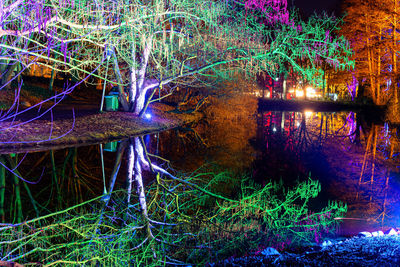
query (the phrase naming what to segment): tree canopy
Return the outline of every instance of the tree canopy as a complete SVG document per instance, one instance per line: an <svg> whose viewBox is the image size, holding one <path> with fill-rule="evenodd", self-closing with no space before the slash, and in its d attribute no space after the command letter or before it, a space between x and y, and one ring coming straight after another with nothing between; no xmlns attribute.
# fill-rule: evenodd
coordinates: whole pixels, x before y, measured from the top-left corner
<svg viewBox="0 0 400 267"><path fill-rule="evenodd" d="M347 0L344 4L344 9L347 14L345 18L345 23L341 32L349 40L354 51L354 57L356 70L355 75L358 79L359 83L366 87L368 96L377 104L386 104L392 97L397 103L398 99L398 59L397 54L399 50L398 33L399 5L398 1L379 0L375 1L368 0L362 1Z"/></svg>
<svg viewBox="0 0 400 267"><path fill-rule="evenodd" d="M124 109L132 111L138 114L142 113L151 94L158 88L167 90L166 94L172 93L173 87L166 85L172 82L189 85L198 81L210 81L237 75L255 76L258 72L266 72L273 77L293 69L311 80L317 70L316 66L320 60L341 68L352 65L348 58L350 51L346 41L341 37L336 37L332 33L338 26L336 18L325 16L315 16L306 21L300 20L296 13L289 14L285 0L279 1L266 0L260 1L250 0L242 2L236 1L190 0L114 1L109 0L97 1L43 1L25 2L21 1L10 2L3 10L4 16L2 52L8 62L15 60L29 67L30 64L40 64L57 70L71 73L81 80L90 75L119 86L120 95L119 99ZM311 63L306 68L297 63L305 59ZM123 95L124 87L128 88L129 94L128 103Z"/></svg>

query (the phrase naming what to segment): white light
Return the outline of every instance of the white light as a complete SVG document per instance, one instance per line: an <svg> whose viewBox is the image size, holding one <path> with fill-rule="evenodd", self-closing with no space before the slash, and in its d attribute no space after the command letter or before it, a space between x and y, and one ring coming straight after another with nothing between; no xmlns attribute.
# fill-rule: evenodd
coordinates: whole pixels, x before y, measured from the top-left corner
<svg viewBox="0 0 400 267"><path fill-rule="evenodd" d="M304 91L300 89L297 89L295 93L296 97L304 97Z"/></svg>
<svg viewBox="0 0 400 267"><path fill-rule="evenodd" d="M275 77L275 81L278 81L279 80L278 76L276 79Z"/></svg>
<svg viewBox="0 0 400 267"><path fill-rule="evenodd" d="M151 117L152 117L150 113L145 113L144 117L147 119L151 119Z"/></svg>
<svg viewBox="0 0 400 267"><path fill-rule="evenodd" d="M276 127L273 127L273 131L276 132L277 131Z"/></svg>
<svg viewBox="0 0 400 267"><path fill-rule="evenodd" d="M300 126L300 122L297 122L296 125L298 128Z"/></svg>
<svg viewBox="0 0 400 267"><path fill-rule="evenodd" d="M312 98L316 97L316 91L315 89L311 87L307 87L306 90L306 96L310 98Z"/></svg>
<svg viewBox="0 0 400 267"><path fill-rule="evenodd" d="M309 110L306 110L304 111L305 115L306 118L310 118L313 114L313 111Z"/></svg>

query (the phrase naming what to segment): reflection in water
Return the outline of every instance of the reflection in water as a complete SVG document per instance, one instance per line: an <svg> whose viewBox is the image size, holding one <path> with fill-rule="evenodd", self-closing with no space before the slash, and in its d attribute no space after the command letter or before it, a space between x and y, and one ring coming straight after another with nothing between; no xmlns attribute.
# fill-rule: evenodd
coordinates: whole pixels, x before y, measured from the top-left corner
<svg viewBox="0 0 400 267"><path fill-rule="evenodd" d="M2 165L11 171L2 177L11 177L18 174L17 169L23 170L19 177L37 177L37 184L27 188L32 190L32 199L23 198L20 192L16 193L20 185L6 183L6 195L13 199L8 201L7 215L0 227L0 244L8 244L0 249L0 261L19 262L23 263L42 262L49 264L105 265L109 266L185 264L182 260L202 265L207 261L214 261L253 249L257 249L260 245L282 247L294 242L301 243L319 238L321 233L329 232L335 223L333 218L342 214L346 207L333 203L315 214L307 209L308 202L317 195L320 188L318 181L308 180L291 189L284 188L281 184L271 182L261 186L256 184L250 179L227 172L212 172L208 166L202 170L186 175L174 173L162 166L163 160L151 153L157 149L163 150L163 140L148 138L135 137L117 143L116 152L105 152L102 145L79 149L77 148L18 156L13 163L11 156L2 156ZM217 138L214 133L207 137L208 147L224 149L224 145L232 146L232 152L249 146L247 133L252 132L247 130ZM39 216L27 212L27 205L38 205ZM46 168L40 173L36 160L45 163ZM13 205L15 199L20 199L19 208ZM237 156L233 155L223 164L228 164ZM33 166L29 171L25 166ZM245 139L237 140L238 135ZM187 131L192 136L195 132ZM145 145L145 138L149 144Z"/></svg>
<svg viewBox="0 0 400 267"><path fill-rule="evenodd" d="M397 155L400 148L398 139L395 134L395 130L390 130L388 124L380 125L372 124L368 126L360 120L354 112L345 113L265 112L260 116L257 138L257 147L260 151L255 163L255 178L261 182L265 177L282 178L288 183L294 179L305 179L310 172L312 177L321 181L323 194L328 198L342 201L348 204L349 210L342 230L343 234L355 234L359 231L368 229L375 230L380 227L396 227L400 218L398 200L400 196L399 181L399 159Z"/></svg>
<svg viewBox="0 0 400 267"><path fill-rule="evenodd" d="M223 118L216 116L213 123L198 124L195 128L182 128L144 137L135 137L113 144L16 155L0 155L0 182L0 245L0 261L45 261L54 264L105 264L110 266L184 264L180 260L202 264L199 259L217 260L217 254L229 256L244 249L255 248L260 244L282 246L296 239L300 243L310 237L320 237L319 230L332 230L333 217L342 216L344 206L332 204L320 213L312 213L307 207L322 185L322 197L310 204L320 207L328 199L344 201L349 207L345 222L359 222L357 230L364 230L367 223L374 227L381 225L395 226L400 217L397 201L399 197L398 161L399 141L388 125L362 125L356 113L341 113L285 112L265 112L257 117ZM286 188L295 184L294 180L304 181L299 187ZM282 229L297 231L289 238ZM253 178L244 178L238 172L249 172ZM171 170L170 165L183 171L178 173ZM310 173L320 183L308 179ZM158 154L168 159L164 161Z"/></svg>
<svg viewBox="0 0 400 267"><path fill-rule="evenodd" d="M180 201L188 202L184 191L180 184L185 183L188 190L189 180L181 180L151 161L142 137L135 137L118 143L114 157L113 169L108 170L104 167L111 161L103 157L103 146L93 146L83 149L85 153L79 153L77 148L26 155L20 156L1 155L0 181L2 186L0 192L0 211L2 222L0 226L0 261L28 263L41 262L54 265L60 264L101 265L113 266L182 264L173 258L193 237L187 224L182 221L188 211ZM24 168L25 164L29 165L39 158L44 164L48 158L48 169L34 182L29 182L35 186L43 187L49 199L43 198L41 190L30 190L29 186L25 186L31 202L24 198L20 188L21 181L26 185L28 181L23 178L29 175L34 175L35 171ZM156 178L145 190L144 173L157 174ZM38 205L37 215L29 214L34 219L27 219L28 205ZM93 178L94 187L83 182L89 178ZM126 172L120 173L121 165L125 165L126 158ZM125 182L117 181L120 176L126 176ZM107 171L110 175L107 184L104 175ZM91 156L97 156L87 162L82 160ZM80 198L67 199L77 193ZM69 191L71 183L75 183L73 190ZM90 169L95 170L90 175L86 172ZM17 168L24 170L21 175ZM91 162L97 167L92 169ZM192 217L186 215L188 221ZM173 183L170 179L178 181Z"/></svg>

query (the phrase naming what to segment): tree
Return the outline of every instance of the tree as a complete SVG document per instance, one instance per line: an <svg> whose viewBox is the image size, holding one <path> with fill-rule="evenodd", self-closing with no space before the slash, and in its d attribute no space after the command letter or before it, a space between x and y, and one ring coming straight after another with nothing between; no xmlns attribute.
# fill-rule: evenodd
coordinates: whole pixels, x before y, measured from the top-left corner
<svg viewBox="0 0 400 267"><path fill-rule="evenodd" d="M97 72L105 81L112 82L111 74L119 87L120 101L124 109L139 114L143 113L149 95L153 95L157 88L162 89L170 82L188 84L200 79L219 79L244 70L245 75L254 75L261 71L266 71L275 77L277 73L286 71L284 62L311 78L304 69L295 62L299 58L308 58L313 62L324 58L334 65L343 67L349 64L346 57L348 50L344 39L332 37L330 33L330 27L337 27L331 17L315 17L306 22L299 21L297 16L288 17L285 1L249 1L242 3L235 1L195 1L177 0L167 1L156 0L154 1L133 1L128 4L121 1L113 1L68 3L53 7L58 18L50 24L69 38L61 38L64 50L71 56L65 65L68 71L98 68ZM128 101L123 97L124 86L128 87L129 95ZM347 51L345 56L339 56L339 50ZM79 47L80 42L86 46Z"/></svg>
<svg viewBox="0 0 400 267"><path fill-rule="evenodd" d="M399 4L397 1L386 1L386 0L372 1L368 0L360 1L349 0L345 2L344 9L347 13L344 26L341 32L348 38L354 51L354 57L356 64L356 74L359 84L368 83L368 94L376 104L386 104L392 97L397 104L398 98L398 65L397 52L399 48L397 29L397 25Z"/></svg>
<svg viewBox="0 0 400 267"><path fill-rule="evenodd" d="M82 35L72 35L69 31L69 22L59 18L59 7L69 5L69 1L60 1L56 3L45 0L34 1L18 0L0 1L0 22L1 26L0 35L0 72L2 76L0 82L0 90L6 90L15 79L19 82L12 86L15 91L13 105L0 113L0 122L12 121L1 125L0 131L9 130L41 117L45 114L51 112L52 108L56 105L80 83L91 76L96 76L96 68L86 71L86 66L88 62L73 56L78 54L83 59L85 50L80 44L85 41ZM47 67L57 71L68 73L77 69L84 75L78 83L65 85L64 90L45 100L36 104L25 110L21 110L20 97L23 81L21 77L21 73L36 65ZM36 107L38 111L31 119L21 122L14 122L17 116ZM72 4L76 11L80 6ZM49 137L47 141L51 140L55 137Z"/></svg>
<svg viewBox="0 0 400 267"><path fill-rule="evenodd" d="M215 80L228 77L241 72L248 76L254 76L261 71L265 71L274 76L287 71L288 66L310 78L306 70L295 62L301 58L308 58L312 63L324 58L339 68L349 64L347 57L349 51L343 38L331 37L331 28L337 25L332 17L314 17L305 22L301 21L296 14L290 16L286 8L286 1L211 1L165 0L143 1L134 0L129 2L105 0L100 2L82 1L61 2L57 3L44 1L27 2L27 11L19 0L9 5L5 10L5 14L11 14L18 18L17 23L5 20L2 34L9 42L2 45L4 55L12 53L6 59L22 62L28 67L33 64L39 64L60 71L71 73L81 80L90 75L118 85L120 94L119 99L124 109L139 114L143 113L147 102L158 88L160 93L164 88L170 95L173 87L165 88L170 83L190 84L199 80ZM128 88L129 96L128 102L124 95L124 86ZM337 51L344 51L344 57ZM25 11L30 16L23 16ZM28 17L29 23L24 22Z"/></svg>

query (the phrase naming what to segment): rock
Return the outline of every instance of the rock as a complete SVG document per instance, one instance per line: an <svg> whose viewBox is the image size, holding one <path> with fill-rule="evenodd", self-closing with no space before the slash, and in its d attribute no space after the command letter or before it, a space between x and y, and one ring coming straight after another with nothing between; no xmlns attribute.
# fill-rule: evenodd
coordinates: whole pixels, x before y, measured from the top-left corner
<svg viewBox="0 0 400 267"><path fill-rule="evenodd" d="M269 247L265 249L260 253L267 257L272 256L277 256L281 255L277 250L271 247Z"/></svg>
<svg viewBox="0 0 400 267"><path fill-rule="evenodd" d="M372 237L372 234L369 232L366 231L364 232L357 233L359 234L356 236L361 237Z"/></svg>
<svg viewBox="0 0 400 267"><path fill-rule="evenodd" d="M321 246L324 247L330 246L334 244L329 240L325 241L324 241Z"/></svg>
<svg viewBox="0 0 400 267"><path fill-rule="evenodd" d="M397 235L399 234L395 229L391 228L391 229L385 232L385 235L390 235L388 236Z"/></svg>
<svg viewBox="0 0 400 267"><path fill-rule="evenodd" d="M373 237L374 236L375 237L380 236L384 236L384 233L381 231L376 231L371 233Z"/></svg>

